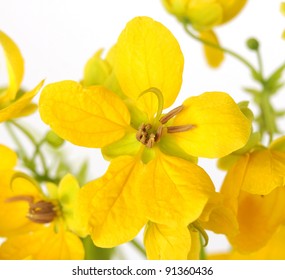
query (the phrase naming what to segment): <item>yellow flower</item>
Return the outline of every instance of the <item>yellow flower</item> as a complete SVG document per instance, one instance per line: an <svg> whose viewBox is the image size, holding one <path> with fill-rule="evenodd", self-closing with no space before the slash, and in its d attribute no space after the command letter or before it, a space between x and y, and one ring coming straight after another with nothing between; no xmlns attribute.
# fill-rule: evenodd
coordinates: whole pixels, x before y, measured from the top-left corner
<svg viewBox="0 0 285 280"><path fill-rule="evenodd" d="M1 212L0 221L0 236L7 238L0 247L0 259L84 259L84 251L82 243L80 239L74 232L83 234L79 220L75 219L74 209L79 189L78 184L73 176L67 175L62 179L58 187L51 183L47 183L47 193L42 190L33 179L22 173L17 173L12 170L16 161L16 154L4 146L0 146L1 163L5 162L5 165L1 164L0 169L0 208Z"/></svg>
<svg viewBox="0 0 285 280"><path fill-rule="evenodd" d="M238 224L238 230L236 234L227 235L235 250L244 253L248 253L256 251L265 246L268 241L281 224L285 223L285 214L284 210L285 200L285 137L282 137L270 143L272 144L267 148L263 146L256 146L248 151L244 154L240 154L228 172L222 187L221 192L225 197L224 203L232 212L235 217Z"/></svg>
<svg viewBox="0 0 285 280"><path fill-rule="evenodd" d="M192 25L200 34L201 39L216 44L214 45L219 45L218 39L213 30L214 28L227 22L236 16L246 4L247 0L174 0L161 0L167 11L177 17L180 21L184 22L186 21ZM217 67L220 65L224 58L223 52L219 50L206 45L204 45L204 49L205 55L210 66Z"/></svg>
<svg viewBox="0 0 285 280"><path fill-rule="evenodd" d="M113 57L114 73L124 96L117 94L101 86L84 87L74 81L64 81L45 86L40 98L40 113L43 120L57 133L63 138L77 145L100 148L106 158L111 159L111 163L107 172L103 177L89 183L81 189L81 210L88 229L96 245L103 247L112 247L132 239L148 221L164 226L185 228L199 217L209 197L214 191L213 184L207 174L195 164L197 156L214 158L223 156L243 146L250 135L250 123L229 95L221 92L210 92L186 99L182 105L162 115L162 110L172 106L181 87L183 66L183 56L177 42L171 33L161 24L147 17L138 17L129 22L121 34L115 47Z"/></svg>
<svg viewBox="0 0 285 280"><path fill-rule="evenodd" d="M285 245L284 241L285 237L285 226L283 225L278 228L278 229L266 245L257 251L249 254L242 254L234 250L228 253L223 253L210 255L208 259L225 260L285 260L285 249L284 245Z"/></svg>
<svg viewBox="0 0 285 280"><path fill-rule="evenodd" d="M20 51L15 43L4 32L0 31L0 45L2 46L6 60L6 64L8 73L9 83L8 88L0 88L0 122L2 122L10 119L28 115L32 113L37 109L36 105L30 102L40 89L43 84L43 81L40 83L31 91L23 94L20 89L20 85L22 81L24 72L24 62Z"/></svg>

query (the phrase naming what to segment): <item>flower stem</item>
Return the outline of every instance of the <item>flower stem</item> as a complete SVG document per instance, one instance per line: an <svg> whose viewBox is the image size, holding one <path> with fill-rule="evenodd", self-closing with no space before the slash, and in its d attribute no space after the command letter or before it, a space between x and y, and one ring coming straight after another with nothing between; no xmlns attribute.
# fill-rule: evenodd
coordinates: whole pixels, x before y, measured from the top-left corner
<svg viewBox="0 0 285 280"><path fill-rule="evenodd" d="M143 256L147 256L146 255L144 248L140 245L142 244L139 244L134 238L131 242L131 243Z"/></svg>
<svg viewBox="0 0 285 280"><path fill-rule="evenodd" d="M8 123L12 124L13 125L23 133L31 142L34 146L35 148L35 152L33 153L38 153L39 157L41 161L44 172L44 177L48 177L48 170L46 162L44 157L42 153L38 147L40 143L37 143L37 142L34 137L27 129L20 125L16 122L12 120L11 119ZM17 138L15 137L13 137L13 139L20 149L23 150L23 148L21 144L20 144L18 140L14 140ZM31 161L34 160L34 155ZM34 169L33 171L35 171Z"/></svg>

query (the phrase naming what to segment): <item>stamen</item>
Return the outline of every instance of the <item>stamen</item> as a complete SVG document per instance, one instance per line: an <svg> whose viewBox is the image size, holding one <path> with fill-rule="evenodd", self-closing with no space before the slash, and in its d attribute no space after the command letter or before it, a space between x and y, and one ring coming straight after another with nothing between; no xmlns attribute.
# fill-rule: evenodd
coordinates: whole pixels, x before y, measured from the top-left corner
<svg viewBox="0 0 285 280"><path fill-rule="evenodd" d="M26 217L30 220L37 223L48 223L52 222L57 215L55 207L56 206L52 203L47 201L42 200L34 203L34 197L30 196L21 195L17 196L11 197L5 200L7 202L17 202L21 201L28 202L29 206L29 208L28 213Z"/></svg>
<svg viewBox="0 0 285 280"><path fill-rule="evenodd" d="M33 202L34 200L35 199L31 196L20 195L18 196L11 197L6 199L5 202L14 202L25 201L29 203L29 204Z"/></svg>
<svg viewBox="0 0 285 280"><path fill-rule="evenodd" d="M189 124L191 125L172 126L168 127L167 128L167 132L170 133L176 133L183 132L191 130L197 126L193 125Z"/></svg>
<svg viewBox="0 0 285 280"><path fill-rule="evenodd" d="M163 128L162 124L161 126L159 126L156 133L155 140L157 143L159 141L162 135Z"/></svg>
<svg viewBox="0 0 285 280"><path fill-rule="evenodd" d="M175 108L169 112L161 118L160 119L159 121L163 124L167 123L168 121L169 120L175 116L183 110L184 106L182 105L180 106L176 108Z"/></svg>

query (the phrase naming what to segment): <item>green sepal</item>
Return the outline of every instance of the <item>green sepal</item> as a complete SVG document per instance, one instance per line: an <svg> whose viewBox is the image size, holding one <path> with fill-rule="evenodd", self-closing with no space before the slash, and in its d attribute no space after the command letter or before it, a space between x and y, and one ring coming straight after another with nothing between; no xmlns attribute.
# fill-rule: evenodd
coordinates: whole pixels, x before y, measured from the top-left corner
<svg viewBox="0 0 285 280"><path fill-rule="evenodd" d="M95 53L94 56L89 59L86 64L84 70L84 77L82 83L85 86L99 85L103 85L107 78L110 74L112 70L111 66L109 64L106 60L102 59L101 57L103 50L104 49L101 49Z"/></svg>
<svg viewBox="0 0 285 280"><path fill-rule="evenodd" d="M270 146L270 149L281 152L285 152L285 136L283 136L273 141Z"/></svg>
<svg viewBox="0 0 285 280"><path fill-rule="evenodd" d="M158 145L160 149L164 154L177 157L191 162L197 164L198 162L198 158L188 154L182 148L178 146L176 142L172 140L172 138L167 135L163 136L158 144Z"/></svg>
<svg viewBox="0 0 285 280"><path fill-rule="evenodd" d="M267 79L266 84L266 89L272 94L276 93L283 85L283 83L279 81L282 77L283 72L285 69L285 64L283 64Z"/></svg>
<svg viewBox="0 0 285 280"><path fill-rule="evenodd" d="M90 236L87 237L82 239L83 244L85 253L85 260L110 260L115 252L115 248L100 248L94 245L94 244Z"/></svg>
<svg viewBox="0 0 285 280"><path fill-rule="evenodd" d="M129 132L131 133L127 133L124 137L113 143L109 145L102 148L101 151L103 156L106 160L110 160L119 156L126 155L134 156L138 153L141 146L141 144L136 138L136 132Z"/></svg>
<svg viewBox="0 0 285 280"><path fill-rule="evenodd" d="M240 159L241 155L234 154L230 154L217 160L217 166L219 169L227 171L228 170Z"/></svg>
<svg viewBox="0 0 285 280"><path fill-rule="evenodd" d="M248 108L249 102L247 101L241 101L243 102L239 102L238 105L242 113L246 116L248 120L253 121L254 119L254 115L252 111L250 111L252 110Z"/></svg>

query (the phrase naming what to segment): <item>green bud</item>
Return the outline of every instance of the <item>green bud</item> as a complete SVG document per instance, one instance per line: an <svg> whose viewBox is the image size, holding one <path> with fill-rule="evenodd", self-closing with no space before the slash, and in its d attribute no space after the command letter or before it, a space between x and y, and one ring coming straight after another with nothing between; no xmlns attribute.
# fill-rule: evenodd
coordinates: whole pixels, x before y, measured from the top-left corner
<svg viewBox="0 0 285 280"><path fill-rule="evenodd" d="M56 148L57 148L63 145L64 142L65 141L61 138L56 134L52 131L49 131L46 135L46 137L45 138L47 143Z"/></svg>
<svg viewBox="0 0 285 280"><path fill-rule="evenodd" d="M257 39L253 38L249 38L246 43L247 47L252 50L256 50L255 51L259 49L259 41Z"/></svg>

